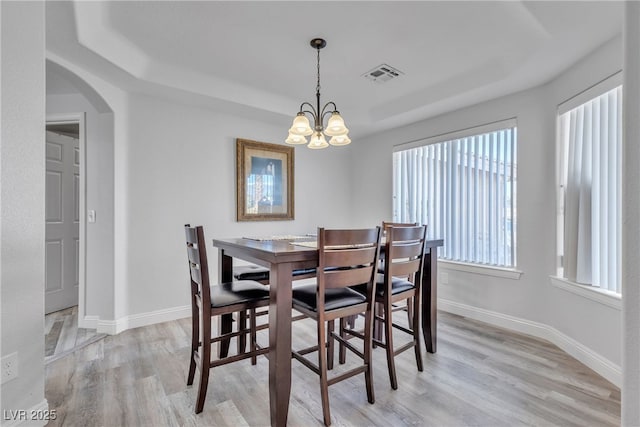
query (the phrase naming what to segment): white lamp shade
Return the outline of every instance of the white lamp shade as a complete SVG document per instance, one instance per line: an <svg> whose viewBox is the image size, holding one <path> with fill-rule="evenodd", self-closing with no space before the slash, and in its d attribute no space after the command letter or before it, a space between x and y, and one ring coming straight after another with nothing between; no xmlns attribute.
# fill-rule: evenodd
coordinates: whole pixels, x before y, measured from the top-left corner
<svg viewBox="0 0 640 427"><path fill-rule="evenodd" d="M328 121L326 129L324 131L325 135L330 136L334 136L345 135L349 132L345 125L343 119L337 111L332 113L332 114Z"/></svg>
<svg viewBox="0 0 640 427"><path fill-rule="evenodd" d="M305 136L299 135L295 135L291 133L289 133L288 137L285 141L286 143L295 145L298 144L306 144L307 142L307 138L306 140Z"/></svg>
<svg viewBox="0 0 640 427"><path fill-rule="evenodd" d="M313 130L310 126L310 123L307 117L302 113L298 113L295 118L293 122L292 126L289 130L289 133L294 135L307 136L313 134Z"/></svg>
<svg viewBox="0 0 640 427"><path fill-rule="evenodd" d="M322 149L328 147L329 145L326 141L325 137L320 132L316 132L311 138L309 144L308 143L308 148L315 149Z"/></svg>
<svg viewBox="0 0 640 427"><path fill-rule="evenodd" d="M346 135L341 135L337 136L334 136L330 139L329 143L334 146L340 146L347 145L351 143L351 139Z"/></svg>

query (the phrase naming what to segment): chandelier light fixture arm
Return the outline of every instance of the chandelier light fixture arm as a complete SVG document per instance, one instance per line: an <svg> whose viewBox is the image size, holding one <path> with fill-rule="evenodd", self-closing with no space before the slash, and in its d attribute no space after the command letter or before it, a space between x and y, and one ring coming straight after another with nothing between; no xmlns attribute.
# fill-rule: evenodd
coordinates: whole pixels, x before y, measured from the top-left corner
<svg viewBox="0 0 640 427"><path fill-rule="evenodd" d="M311 117L315 119L317 116L317 111L315 107L311 104L309 102L305 102L301 104L298 115L300 113L307 113L311 115ZM304 110L304 106L308 106L311 110Z"/></svg>
<svg viewBox="0 0 640 427"><path fill-rule="evenodd" d="M328 114L338 113L336 104L332 101L330 101L323 107L321 115L322 119L323 121L324 119L324 117ZM331 106L333 106L333 109L327 111L327 108Z"/></svg>
<svg viewBox="0 0 640 427"><path fill-rule="evenodd" d="M349 144L351 141L348 135L349 130L347 129L335 103L331 101L327 103L321 108L320 81L320 50L326 46L326 41L319 38L311 40L310 45L317 50L317 71L316 104L315 108L309 101L302 103L290 129L288 137L285 142L291 144L308 144L309 148L316 149L327 148L329 144L337 146ZM314 127L312 129L307 113L313 120ZM324 124L324 120L326 115L330 115L325 128ZM325 136L331 137L329 143L326 142ZM312 136L308 142L306 136Z"/></svg>

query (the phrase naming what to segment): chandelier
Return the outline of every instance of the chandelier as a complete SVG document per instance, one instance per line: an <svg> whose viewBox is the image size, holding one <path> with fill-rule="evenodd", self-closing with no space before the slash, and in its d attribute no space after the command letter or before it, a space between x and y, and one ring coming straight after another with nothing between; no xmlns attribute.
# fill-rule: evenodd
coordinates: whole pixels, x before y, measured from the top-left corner
<svg viewBox="0 0 640 427"><path fill-rule="evenodd" d="M330 101L320 108L320 50L326 46L326 41L320 38L316 38L310 41L310 45L317 50L317 75L316 98L316 108L309 102L302 103L290 129L288 137L285 142L289 144L305 144L308 142L308 148L315 149L320 149L328 147L329 145L340 146L349 144L351 141L348 135L349 130L345 126L343 118L340 115L334 102ZM323 124L326 115L330 115L326 127ZM307 114L313 119L314 127L312 128ZM328 144L326 140L325 135L331 138ZM307 140L306 136L311 136L310 141Z"/></svg>

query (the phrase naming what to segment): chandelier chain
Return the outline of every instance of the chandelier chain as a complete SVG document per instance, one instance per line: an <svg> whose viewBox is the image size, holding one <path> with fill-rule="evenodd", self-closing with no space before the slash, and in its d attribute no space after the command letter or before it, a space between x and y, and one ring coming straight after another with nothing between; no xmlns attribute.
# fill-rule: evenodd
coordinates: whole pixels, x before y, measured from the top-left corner
<svg viewBox="0 0 640 427"><path fill-rule="evenodd" d="M320 91L320 48L317 48L317 85L316 89L319 94Z"/></svg>

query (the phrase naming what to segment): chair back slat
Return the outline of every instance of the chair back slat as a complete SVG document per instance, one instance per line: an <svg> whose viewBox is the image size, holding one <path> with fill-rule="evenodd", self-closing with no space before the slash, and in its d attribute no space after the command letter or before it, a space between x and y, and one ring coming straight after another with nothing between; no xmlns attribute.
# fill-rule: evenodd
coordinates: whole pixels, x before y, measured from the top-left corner
<svg viewBox="0 0 640 427"><path fill-rule="evenodd" d="M377 246L370 245L366 247L364 246L359 248L339 249L326 249L324 255L325 268L331 268L348 267L356 265L369 263L375 253L378 249Z"/></svg>
<svg viewBox="0 0 640 427"><path fill-rule="evenodd" d="M417 259L409 260L397 261L393 263L392 268L392 276L402 277L409 276L416 273L420 271L421 267L421 258L415 258Z"/></svg>
<svg viewBox="0 0 640 427"><path fill-rule="evenodd" d="M191 280L197 285L198 285L198 291L202 285L202 278L201 271L198 264L191 264L190 267Z"/></svg>
<svg viewBox="0 0 640 427"><path fill-rule="evenodd" d="M403 242L394 241L393 250L393 259L402 258L411 258L420 256L423 250L424 242L418 238L419 239L409 242L401 241Z"/></svg>
<svg viewBox="0 0 640 427"><path fill-rule="evenodd" d="M325 288L327 289L351 286L355 284L366 284L371 278L372 271L375 266L369 265L365 267L356 267L345 270L341 270L329 271L325 273Z"/></svg>
<svg viewBox="0 0 640 427"><path fill-rule="evenodd" d="M393 222L383 221L382 224L383 230L386 230L386 228L391 226L396 227L408 227L417 226L420 224L416 222L412 223L407 223Z"/></svg>
<svg viewBox="0 0 640 427"><path fill-rule="evenodd" d="M394 228L394 240L400 242L405 241L409 241L420 240L422 237L422 230L420 226L416 225L402 225L398 226L386 226Z"/></svg>
<svg viewBox="0 0 640 427"><path fill-rule="evenodd" d="M193 264L199 265L200 263L200 252L197 246L197 244L193 244L193 245L188 243L187 246L188 260Z"/></svg>
<svg viewBox="0 0 640 427"><path fill-rule="evenodd" d="M377 232L375 228L371 229L361 229L339 230L325 230L324 241L325 246L365 245L370 244L375 240L375 236ZM323 230L325 228L319 228Z"/></svg>
<svg viewBox="0 0 640 427"><path fill-rule="evenodd" d="M188 224L186 225L185 226L185 230L186 240L187 244L196 244L197 242L197 235L195 227L193 228Z"/></svg>

